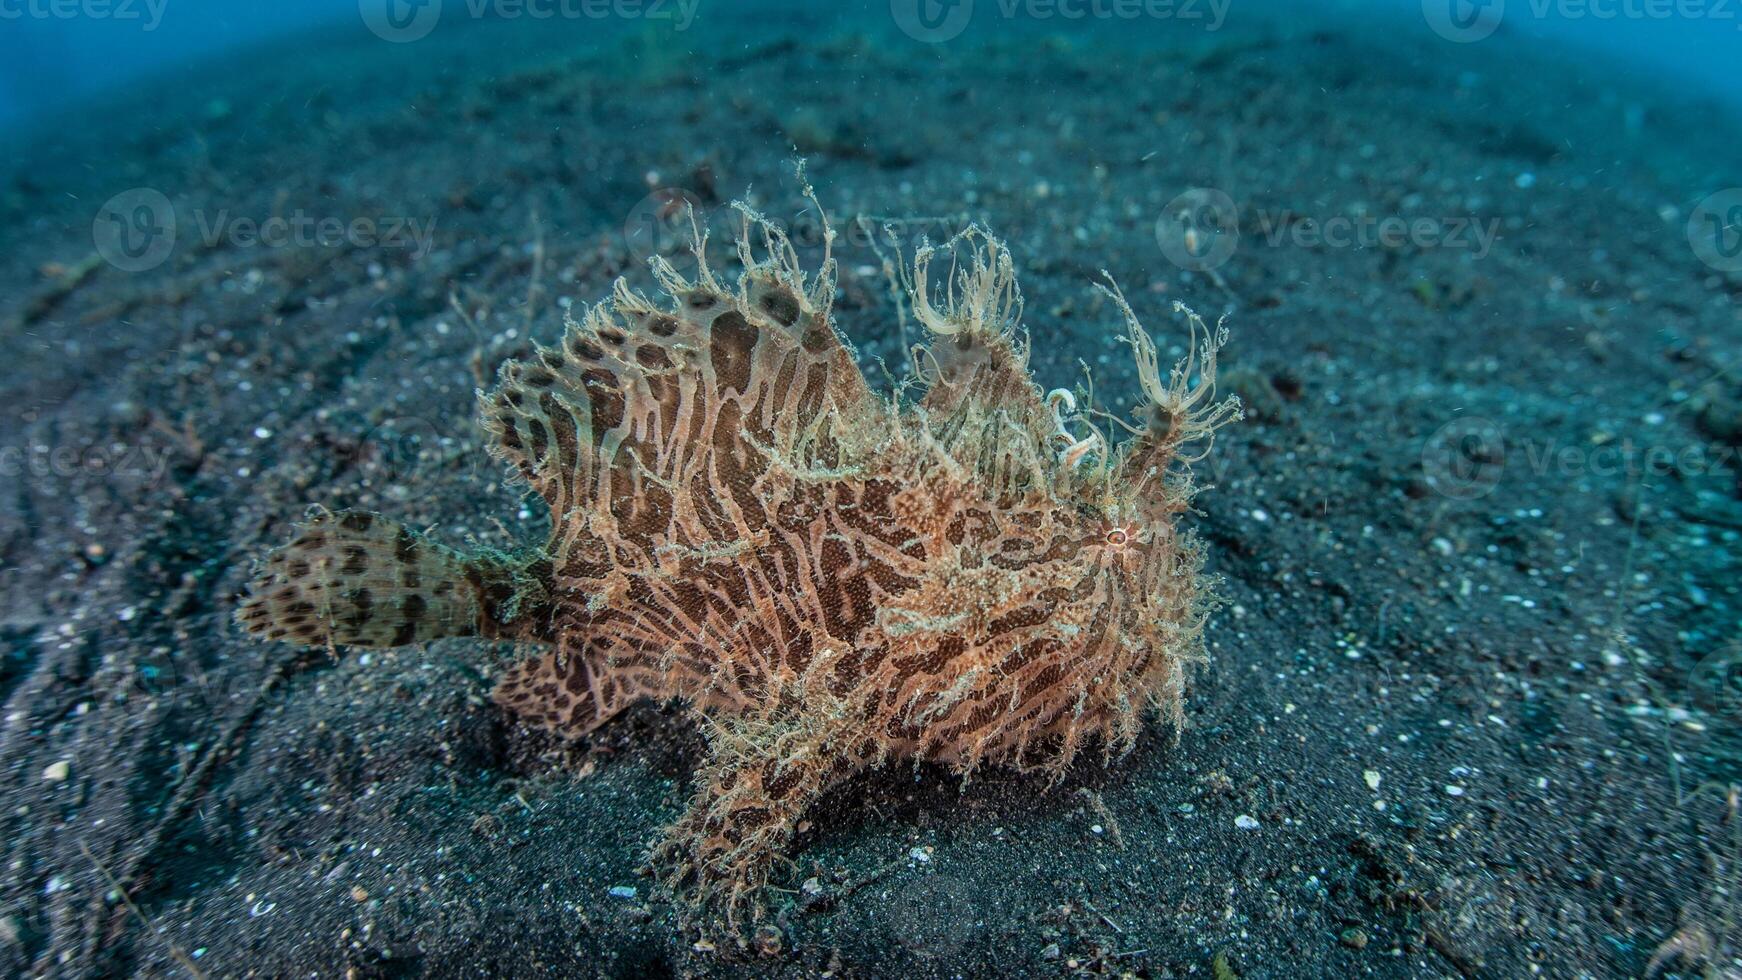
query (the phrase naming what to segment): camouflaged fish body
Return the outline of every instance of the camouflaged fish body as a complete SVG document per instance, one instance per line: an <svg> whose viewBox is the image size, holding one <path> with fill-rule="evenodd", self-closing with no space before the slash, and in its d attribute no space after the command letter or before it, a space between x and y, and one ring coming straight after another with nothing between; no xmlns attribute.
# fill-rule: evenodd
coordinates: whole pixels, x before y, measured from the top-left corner
<svg viewBox="0 0 1742 980"><path fill-rule="evenodd" d="M239 618L252 631L296 643L387 646L465 635L517 638L545 645L501 677L495 699L530 724L575 737L590 732L637 698L680 699L706 719L711 748L689 810L666 834L658 852L672 887L703 909L761 911L754 898L808 806L830 786L862 769L894 760L932 760L965 774L986 762L1059 772L1092 740L1109 754L1131 744L1149 710L1180 719L1184 665L1201 658L1206 597L1196 545L1174 525L1191 494L1187 468L1238 404L1213 397L1219 334L1191 314L1192 353L1164 380L1152 344L1115 288L1103 289L1124 315L1149 403L1117 450L1065 391L1042 395L1030 378L1017 328L1021 302L1008 249L977 228L918 255L903 276L913 314L932 335L915 359L923 397L909 405L872 393L830 317L836 270L831 257L807 276L784 234L742 206L741 276L729 286L711 273L699 234L693 279L655 259L661 303L618 284L612 298L571 324L560 345L507 364L480 409L495 452L551 506L551 540L521 555L461 554L373 514L324 514L268 560ZM947 283L927 281L938 254L952 257Z"/></svg>

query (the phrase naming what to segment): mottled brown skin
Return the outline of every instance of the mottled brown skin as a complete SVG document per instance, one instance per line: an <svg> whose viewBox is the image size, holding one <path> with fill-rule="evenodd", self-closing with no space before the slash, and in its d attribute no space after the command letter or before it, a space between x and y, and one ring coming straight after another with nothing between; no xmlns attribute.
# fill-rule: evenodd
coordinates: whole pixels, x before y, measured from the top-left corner
<svg viewBox="0 0 1742 980"><path fill-rule="evenodd" d="M1059 773L1091 741L1109 755L1131 745L1150 709L1179 722L1185 665L1201 658L1206 599L1196 545L1174 525L1190 496L1186 446L1200 445L1238 406L1213 401L1215 354L1221 340L1192 315L1193 353L1163 385L1152 345L1115 289L1151 404L1116 452L1065 392L1044 397L1030 379L1016 327L1021 305L1007 249L976 229L943 247L962 262L941 291L926 281L935 249L923 248L903 277L913 312L934 338L916 353L918 403L891 402L871 392L830 318L835 264L806 276L784 236L746 207L739 282L728 288L709 271L702 239L693 280L656 259L655 272L670 301L657 304L619 284L612 298L571 325L560 346L508 364L480 409L496 453L552 507L551 540L524 555L461 555L372 514L322 515L268 561L239 618L253 632L297 643L388 646L459 635L510 637L546 645L502 676L495 698L527 723L573 737L588 734L637 698L680 699L704 719L712 747L690 807L656 849L673 890L737 927L812 801L851 774L892 761L929 760L964 775L987 763Z"/></svg>

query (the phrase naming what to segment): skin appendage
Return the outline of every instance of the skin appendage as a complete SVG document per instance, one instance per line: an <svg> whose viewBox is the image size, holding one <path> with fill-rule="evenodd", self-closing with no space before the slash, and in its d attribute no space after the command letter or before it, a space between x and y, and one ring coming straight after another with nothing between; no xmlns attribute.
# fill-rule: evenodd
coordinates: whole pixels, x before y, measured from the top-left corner
<svg viewBox="0 0 1742 980"><path fill-rule="evenodd" d="M550 506L551 538L520 553L461 553L376 514L323 512L264 562L238 620L262 637L310 646L390 647L457 635L515 639L536 650L501 675L494 698L529 725L579 738L639 698L678 699L699 719L710 743L687 812L663 833L654 857L668 887L706 924L736 931L765 913L761 895L807 810L828 789L872 767L928 760L964 776L990 764L1057 777L1090 745L1109 760L1132 746L1147 717L1180 724L1186 667L1205 658L1202 631L1211 604L1197 541L1177 525L1193 494L1190 469L1240 407L1215 395L1216 356L1227 335L1179 306L1192 332L1188 355L1163 378L1156 347L1115 285L1101 287L1121 315L1146 398L1121 445L1111 445L1067 391L1044 395L1031 379L1014 263L1007 246L977 226L938 246L922 244L901 278L928 341L916 357L924 394L892 402L870 389L831 315L837 272L829 231L819 268L807 273L783 231L740 203L739 275L729 283L709 269L706 236L697 228L693 276L655 258L658 299L618 282L609 299L574 316L559 343L507 364L478 407L495 455Z"/></svg>

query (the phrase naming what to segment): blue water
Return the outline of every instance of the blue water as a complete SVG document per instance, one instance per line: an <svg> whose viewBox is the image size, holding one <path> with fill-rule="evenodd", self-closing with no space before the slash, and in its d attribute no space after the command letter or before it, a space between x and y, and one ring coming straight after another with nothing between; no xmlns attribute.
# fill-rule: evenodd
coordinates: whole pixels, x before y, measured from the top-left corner
<svg viewBox="0 0 1742 980"><path fill-rule="evenodd" d="M77 104L155 73L172 77L203 60L267 40L327 28L363 36L366 10L403 4L408 13L433 0L51 0L0 0L0 125L39 119L56 107ZM1325 21L1382 30L1421 31L1429 21L1470 24L1480 34L1485 24L1497 24L1496 36L1521 38L1534 46L1554 46L1603 66L1607 80L1616 85L1670 83L1742 106L1742 4L1719 0L1340 0L1318 4L1287 4L1266 0L1195 0L1201 14L1234 22L1272 17L1285 8L1291 16L1315 15ZM784 7L861 19L889 16L889 0L828 0L824 3L757 3L778 15ZM513 0L490 7L502 15L533 21L532 11L565 0L530 0L522 13ZM1070 26L1064 10L1092 10L1097 0L1064 0L1049 26ZM478 7L480 0L448 0L450 20ZM1458 59L1470 41L1445 41L1444 57ZM1008 0L978 0L984 18ZM694 0L700 13L731 0ZM948 5L973 4L976 0L944 0Z"/></svg>

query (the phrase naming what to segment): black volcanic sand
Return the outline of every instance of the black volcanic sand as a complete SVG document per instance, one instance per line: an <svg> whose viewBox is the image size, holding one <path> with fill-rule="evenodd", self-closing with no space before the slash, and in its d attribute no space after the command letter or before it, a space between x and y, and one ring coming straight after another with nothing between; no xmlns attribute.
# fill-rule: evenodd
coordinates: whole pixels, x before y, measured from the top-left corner
<svg viewBox="0 0 1742 980"><path fill-rule="evenodd" d="M1742 181L1735 117L1657 92L1622 89L1612 68L1510 38L1454 48L1414 23L1368 33L1237 15L1218 33L1171 22L1055 37L991 20L948 45L917 44L875 16L823 22L705 10L693 28L461 25L394 47L351 25L91 106L14 149L0 195L0 328L7 364L0 399L1 692L0 966L27 975L392 976L935 976L1099 974L1181 977L1641 975L1659 948L1663 974L1730 957L1738 826L1725 793L1736 778L1741 279L1699 261L1684 228L1699 200ZM230 620L252 561L313 504L378 509L460 545L540 540L547 517L485 457L472 392L529 339L558 337L564 303L597 300L618 274L648 284L638 220L654 187L691 193L726 230L725 202L744 195L778 217L804 212L789 162L796 144L838 226L863 213L939 237L971 217L1006 236L1022 269L1036 377L1045 388L1080 384L1086 364L1104 405L1128 409L1137 387L1115 313L1088 285L1106 267L1177 354L1176 298L1230 322L1225 381L1252 409L1200 468L1199 529L1225 596L1181 734L1157 728L1111 766L1087 757L1057 786L988 769L966 785L930 767L892 769L837 792L816 811L770 896L780 954L701 951L641 867L646 844L683 806L702 739L672 708L636 707L585 744L563 745L522 730L489 703L490 678L513 651L462 641L331 659L244 638ZM93 259L93 219L111 194L154 187L173 201L179 238L167 262L134 274ZM1241 206L1239 247L1219 269L1191 273L1167 261L1154 230L1167 202L1191 186L1220 188ZM879 384L902 370L900 322L870 248L846 242L837 314ZM355 240L262 247L208 227L297 214L436 222L428 254ZM1310 222L1357 216L1476 220L1494 242L1315 243Z"/></svg>

